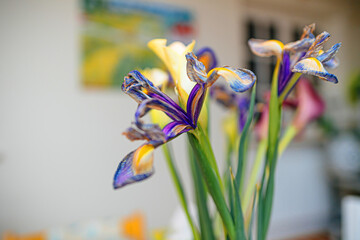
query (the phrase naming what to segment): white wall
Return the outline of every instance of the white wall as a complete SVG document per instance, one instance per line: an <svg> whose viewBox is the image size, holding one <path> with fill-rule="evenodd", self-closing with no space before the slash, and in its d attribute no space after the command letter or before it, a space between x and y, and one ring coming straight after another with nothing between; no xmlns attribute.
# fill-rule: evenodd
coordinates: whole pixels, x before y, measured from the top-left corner
<svg viewBox="0 0 360 240"><path fill-rule="evenodd" d="M81 86L78 74L79 51L78 40L80 18L76 1L48 1L33 0L29 1L1 1L0 9L0 159L0 233L6 229L22 232L35 231L76 221L111 216L123 216L139 209L143 210L147 216L151 227L165 226L177 203L177 199L160 149L156 153L156 173L151 179L116 191L112 190L112 178L117 165L124 155L136 147L138 143L130 143L121 133L132 121L136 105L132 100L116 90L84 90ZM292 227L302 224L303 229L310 225L323 225L329 208L325 179L323 175L323 159L321 151L314 147L303 147L285 153L284 158L280 161L274 210L274 229L279 229L285 222ZM221 63L238 66L241 62L239 42L241 29L238 25L241 13L235 1L227 1L223 3L211 1L204 10L203 1L191 3L198 16L198 44L212 46L219 55ZM222 145L217 126L220 122L221 111L215 106L214 132L216 146ZM185 154L179 153L177 160L184 178L188 185L189 181ZM184 150L183 137L174 141ZM217 157L222 157L222 148L216 148ZM315 216L321 218L315 223L309 222ZM300 193L295 191L295 187L305 189Z"/></svg>

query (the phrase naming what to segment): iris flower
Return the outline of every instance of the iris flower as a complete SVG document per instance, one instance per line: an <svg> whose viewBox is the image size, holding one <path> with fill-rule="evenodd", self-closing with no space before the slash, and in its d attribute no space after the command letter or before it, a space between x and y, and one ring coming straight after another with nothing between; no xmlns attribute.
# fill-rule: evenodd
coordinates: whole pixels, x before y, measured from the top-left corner
<svg viewBox="0 0 360 240"><path fill-rule="evenodd" d="M195 84L196 83L189 79L186 68L187 62L185 56L188 52L192 52L195 45L195 41L192 41L189 45L184 45L182 42L176 41L168 45L166 39L153 39L148 43L148 47L160 58L165 65L170 74L171 78L175 85L175 90L178 95L179 99L179 103L181 107L186 107L187 100L191 91ZM207 72L211 69L217 66L217 62L214 53L208 48L202 48L196 55L199 59L205 66ZM206 105L201 114L200 121L203 128L207 130L207 117L208 113Z"/></svg>
<svg viewBox="0 0 360 240"><path fill-rule="evenodd" d="M199 115L203 106L205 96L208 88L221 77L227 81L232 89L236 92L242 92L247 90L252 87L256 79L255 75L251 71L244 69L237 69L226 66L218 68L214 68L207 72L204 65L199 61L195 55L191 52L186 54L186 65L187 75L193 84L185 103L184 109L158 88L138 71L131 71L125 78L122 87L123 91L139 103L135 116L134 127L128 128L124 134L131 140L145 140L146 142L138 148L130 153L121 161L115 174L113 184L114 188L119 188L128 184L146 179L153 174L153 153L154 149L184 133L196 129L198 123ZM147 124L142 121L142 117L148 113L152 109L160 110L165 113L172 121L161 129L158 125L152 124ZM184 89L178 88L183 90L187 93Z"/></svg>
<svg viewBox="0 0 360 240"><path fill-rule="evenodd" d="M309 74L330 82L337 83L338 81L337 77L333 74L329 73L325 68L334 68L337 64L337 59L334 57L342 43L338 43L334 45L328 50L324 52L322 49L325 42L329 40L330 34L325 31L315 37L313 33L315 28L314 23L308 26L305 26L300 40L285 44L277 40L269 40L249 39L249 45L253 53L262 57L277 56L277 62L275 71L278 81L278 95L282 101L286 98L290 91L292 90L301 74Z"/></svg>
<svg viewBox="0 0 360 240"><path fill-rule="evenodd" d="M168 88L174 87L174 80L171 75L168 74L164 71L160 69L157 68L145 69L140 72L164 93ZM199 61L203 63L207 72L217 66L217 60L214 52L208 47L205 47L200 49L195 53ZM158 124L162 128L172 120L163 112L156 110L151 110L150 114L152 122ZM204 115L204 109L205 111L205 115L207 115L206 105L201 114ZM206 128L207 122L205 118L203 126ZM185 47L180 41L178 45ZM183 58L186 59L184 54ZM184 70L186 71L186 67Z"/></svg>

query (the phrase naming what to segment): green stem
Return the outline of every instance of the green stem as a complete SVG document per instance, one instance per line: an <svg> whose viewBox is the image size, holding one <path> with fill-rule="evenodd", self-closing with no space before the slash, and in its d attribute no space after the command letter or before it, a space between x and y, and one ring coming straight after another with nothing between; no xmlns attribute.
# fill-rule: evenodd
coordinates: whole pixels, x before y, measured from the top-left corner
<svg viewBox="0 0 360 240"><path fill-rule="evenodd" d="M250 127L252 121L256 94L256 83L255 83L252 90L250 106L246 122L241 135L240 137L240 141L238 147L238 164L235 179L236 183L241 189L237 189L241 192L244 179L245 171L245 166L246 160L245 162L247 145L249 127Z"/></svg>
<svg viewBox="0 0 360 240"><path fill-rule="evenodd" d="M266 162L263 171L260 187L258 206L258 224L257 228L258 232L257 236L258 240L265 240L266 238L269 222L271 215L273 195L274 183L274 173L277 155L278 143L280 127L281 115L281 103L278 96L278 77L281 58L278 58L277 61L272 80L271 93L269 105L269 109L268 142L268 146L266 154ZM269 178L268 180L268 173L270 169Z"/></svg>
<svg viewBox="0 0 360 240"><path fill-rule="evenodd" d="M279 97L279 102L281 103L283 102L285 98L291 90L294 87L298 80L301 75L301 73L294 73L290 79L288 83L283 91Z"/></svg>
<svg viewBox="0 0 360 240"><path fill-rule="evenodd" d="M172 152L170 149L169 143L162 145L162 148L170 171L173 182L176 188L179 199L184 210L188 221L192 230L193 234L195 240L199 240L200 239L199 234L191 217L190 214L186 197L182 182L178 173L175 165L173 159Z"/></svg>
<svg viewBox="0 0 360 240"><path fill-rule="evenodd" d="M210 216L207 201L207 192L206 187L202 178L201 179L201 174L199 166L196 161L194 152L188 143L188 149L191 171L192 175L194 184L194 192L196 197L196 201L198 212L198 217L200 225L201 239L204 240L215 240L212 222Z"/></svg>
<svg viewBox="0 0 360 240"><path fill-rule="evenodd" d="M235 240L235 229L233 220L229 210L227 206L219 180L212 165L207 153L210 149L207 151L204 150L203 142L199 141L199 139L192 133L188 133L188 138L191 146L195 154L197 163L198 163L208 190L222 219L223 223L228 234L231 240ZM194 130L197 131L198 129Z"/></svg>
<svg viewBox="0 0 360 240"><path fill-rule="evenodd" d="M219 168L218 168L215 156L213 152L212 147L207 134L206 133L199 124L198 127L194 130L194 134L197 138L200 143L201 143L200 148L202 149L206 156L209 162L209 163L215 172L217 178L220 185L222 191L224 191L224 187L222 181L221 176L219 172Z"/></svg>
<svg viewBox="0 0 360 240"><path fill-rule="evenodd" d="M278 156L280 157L291 141L294 139L298 132L297 128L293 125L289 125L284 134L281 140L280 141L279 145Z"/></svg>
<svg viewBox="0 0 360 240"><path fill-rule="evenodd" d="M259 176L260 170L263 165L263 159L266 151L267 145L267 139L262 139L264 140L261 140L258 146L257 153L255 159L254 164L252 168L248 184L247 185L246 189L242 203L242 208L244 209L244 213L248 211L250 206L249 206L251 199L254 194L255 189L256 187L256 183L259 178Z"/></svg>

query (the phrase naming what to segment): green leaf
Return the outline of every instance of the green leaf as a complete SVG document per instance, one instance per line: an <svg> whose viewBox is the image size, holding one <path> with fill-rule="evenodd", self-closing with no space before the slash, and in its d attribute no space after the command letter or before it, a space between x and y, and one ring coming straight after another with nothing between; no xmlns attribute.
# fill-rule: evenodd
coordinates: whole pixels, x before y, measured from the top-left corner
<svg viewBox="0 0 360 240"><path fill-rule="evenodd" d="M253 200L252 210L250 218L250 220L248 228L248 239L251 240L252 238L252 229L255 213L255 209L257 194L257 189L254 193Z"/></svg>
<svg viewBox="0 0 360 240"><path fill-rule="evenodd" d="M201 144L197 138L191 133L188 133L188 138L191 146L195 154L195 158L199 166L204 180L206 184L208 190L212 198L221 217L226 230L230 237L230 239L234 239L235 234L235 230L233 221L225 200L217 175L211 165L210 161L207 157L206 153L202 149Z"/></svg>
<svg viewBox="0 0 360 240"><path fill-rule="evenodd" d="M191 169L194 185L194 189L198 211L200 227L201 235L201 239L205 240L207 239L211 240L215 240L212 223L209 213L207 202L207 193L205 185L203 180L201 177L201 173L197 162L196 161L194 153L191 147L188 144L188 149Z"/></svg>
<svg viewBox="0 0 360 240"><path fill-rule="evenodd" d="M243 212L242 211L240 199L238 189L239 189L236 183L235 178L232 173L230 168L231 179L232 187L233 199L234 197L233 204L233 210L235 226L235 239L238 240L246 240L244 224Z"/></svg>
<svg viewBox="0 0 360 240"><path fill-rule="evenodd" d="M180 199L180 202L183 208L190 226L192 230L194 238L194 240L198 240L199 238L199 234L191 217L188 209L188 205L186 195L184 190L183 185L175 165L173 158L172 152L170 148L170 144L169 143L165 144L164 144L162 148L169 168L171 175L172 178L177 191L177 193Z"/></svg>
<svg viewBox="0 0 360 240"><path fill-rule="evenodd" d="M264 219L263 214L264 216L264 204L263 193L262 195L264 183L265 170L264 170L262 179L259 192L258 203L257 216L257 238L258 240L262 240L264 239L263 235L264 233L264 229L263 225Z"/></svg>
<svg viewBox="0 0 360 240"><path fill-rule="evenodd" d="M244 177L244 163L246 144L247 141L249 128L253 118L254 107L255 103L256 91L256 83L255 83L252 90L250 106L247 118L247 120L242 132L238 149L238 162L235 180L236 181L236 185L241 187L243 185L240 183L244 182L242 180Z"/></svg>
<svg viewBox="0 0 360 240"><path fill-rule="evenodd" d="M261 184L259 200L259 208L260 222L258 219L258 239L265 240L267 234L269 222L271 215L272 205L274 186L274 178L276 163L278 148L278 144L280 131L281 115L281 105L279 101L278 94L278 75L280 63L280 59L278 58L272 81L270 102L269 105L269 112L268 147L266 155L266 162L263 173ZM270 178L266 179L267 175L267 171L269 171L269 177Z"/></svg>

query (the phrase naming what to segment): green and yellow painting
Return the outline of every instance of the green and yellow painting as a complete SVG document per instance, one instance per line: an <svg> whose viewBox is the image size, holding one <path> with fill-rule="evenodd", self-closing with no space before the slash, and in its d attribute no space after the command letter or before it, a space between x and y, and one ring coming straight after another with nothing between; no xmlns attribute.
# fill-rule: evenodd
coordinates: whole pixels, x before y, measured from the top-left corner
<svg viewBox="0 0 360 240"><path fill-rule="evenodd" d="M81 73L83 85L87 87L114 88L120 88L124 77L130 70L157 67L163 67L158 58L148 49L147 42L154 38L166 38L172 40L190 41L193 36L193 32L192 23L193 19L192 15L189 11L172 6L134 1L113 0L108 1L104 0L82 0L83 14L83 21L81 37L82 45L82 58Z"/></svg>

